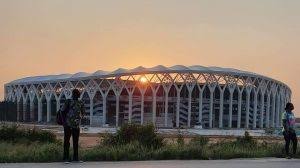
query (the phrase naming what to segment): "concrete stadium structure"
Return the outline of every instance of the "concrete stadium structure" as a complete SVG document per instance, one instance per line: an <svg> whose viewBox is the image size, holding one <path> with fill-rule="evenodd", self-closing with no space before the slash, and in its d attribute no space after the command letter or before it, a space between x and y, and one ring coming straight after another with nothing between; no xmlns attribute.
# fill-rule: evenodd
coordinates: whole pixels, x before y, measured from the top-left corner
<svg viewBox="0 0 300 168"><path fill-rule="evenodd" d="M289 87L282 82L254 73L227 68L195 66L187 66L178 65L170 67L165 67L160 65L150 68L139 67L132 69L118 69L112 72L102 71L97 71L91 74L82 72L74 74L69 74L29 77L13 81L9 83L5 84L5 100L16 102L17 110L17 120L23 122L54 122L57 109L70 97L73 88L78 88L81 92L81 100L85 101L86 111L86 116L85 123L93 126L106 126L117 127L124 123L130 122L139 124L154 123L159 128L174 128L178 127L191 128L195 127L212 128L242 128L253 129L275 127L280 127L280 116L284 109L285 104L291 100L291 91Z"/></svg>

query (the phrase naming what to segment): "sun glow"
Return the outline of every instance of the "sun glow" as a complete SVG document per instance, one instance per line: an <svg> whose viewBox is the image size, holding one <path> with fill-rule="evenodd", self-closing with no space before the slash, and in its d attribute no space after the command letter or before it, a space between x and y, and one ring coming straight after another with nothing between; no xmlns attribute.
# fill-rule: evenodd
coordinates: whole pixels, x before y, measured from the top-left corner
<svg viewBox="0 0 300 168"><path fill-rule="evenodd" d="M144 77L144 76L140 78L140 82L143 83L147 83L149 81L145 78L147 77Z"/></svg>

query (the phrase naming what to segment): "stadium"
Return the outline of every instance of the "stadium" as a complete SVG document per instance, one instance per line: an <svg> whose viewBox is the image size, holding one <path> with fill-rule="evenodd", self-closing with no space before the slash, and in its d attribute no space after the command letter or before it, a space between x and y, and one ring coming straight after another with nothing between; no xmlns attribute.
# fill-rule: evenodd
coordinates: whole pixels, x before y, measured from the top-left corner
<svg viewBox="0 0 300 168"><path fill-rule="evenodd" d="M291 100L291 90L286 84L274 79L254 73L228 68L177 65L170 67L160 65L150 68L139 67L132 69L120 69L110 72L100 70L93 73L83 73L54 75L30 77L16 80L5 84L5 100L15 102L17 110L17 118L18 122L49 123L55 123L56 112L71 95L72 89L76 88L81 91L81 99L85 104L86 112L84 124L97 127L118 127L125 123L147 124L154 123L157 128L202 128L207 129L211 128L220 129L256 129L280 127L280 117L286 103Z"/></svg>

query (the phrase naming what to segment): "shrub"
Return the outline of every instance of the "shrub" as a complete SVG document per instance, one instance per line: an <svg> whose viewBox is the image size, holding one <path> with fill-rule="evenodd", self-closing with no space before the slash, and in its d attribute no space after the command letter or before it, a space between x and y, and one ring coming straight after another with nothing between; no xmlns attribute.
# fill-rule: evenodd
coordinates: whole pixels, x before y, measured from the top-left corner
<svg viewBox="0 0 300 168"><path fill-rule="evenodd" d="M163 146L164 145L163 140L163 138L156 133L155 128L152 124L147 124L149 125L142 126L138 125L137 137L137 141L142 145L149 148L159 148Z"/></svg>
<svg viewBox="0 0 300 168"><path fill-rule="evenodd" d="M195 136L197 137L193 137L190 142L190 145L194 146L203 147L208 144L209 140L209 138L201 136Z"/></svg>
<svg viewBox="0 0 300 168"><path fill-rule="evenodd" d="M181 129L178 129L177 138L177 143L178 147L183 147L185 143L184 140L184 138L180 130Z"/></svg>
<svg viewBox="0 0 300 168"><path fill-rule="evenodd" d="M117 136L113 134L109 133L103 133L105 134L101 135L102 138L100 142L102 143L99 143L103 146L112 146L117 145Z"/></svg>
<svg viewBox="0 0 300 168"><path fill-rule="evenodd" d="M163 138L157 135L157 134L153 125L142 125L128 124L124 124L117 132L116 134L112 134L106 133L103 137L101 142L102 145L115 146L123 145L135 142L138 142L139 144L148 148L158 148L163 146L164 145Z"/></svg>
<svg viewBox="0 0 300 168"><path fill-rule="evenodd" d="M36 129L31 129L33 130L28 130L27 132L27 136L29 140L33 141L46 142L56 142L56 135L54 133L47 131L40 130Z"/></svg>
<svg viewBox="0 0 300 168"><path fill-rule="evenodd" d="M35 141L42 142L56 142L57 140L55 134L48 131L39 130L35 128L31 130L29 129L22 129L17 127L19 126L15 125L10 126L6 125L2 125L0 129L0 140L4 141L19 142L24 142L26 143L31 141L31 142Z"/></svg>
<svg viewBox="0 0 300 168"><path fill-rule="evenodd" d="M248 131L245 131L245 133L243 137L238 137L235 142L237 145L241 145L247 147L253 147L257 145L257 141L253 139L252 135L251 137Z"/></svg>
<svg viewBox="0 0 300 168"><path fill-rule="evenodd" d="M0 140L9 141L14 141L18 138L23 137L25 133L19 130L18 129L17 125L8 126L6 125L2 125L0 129Z"/></svg>

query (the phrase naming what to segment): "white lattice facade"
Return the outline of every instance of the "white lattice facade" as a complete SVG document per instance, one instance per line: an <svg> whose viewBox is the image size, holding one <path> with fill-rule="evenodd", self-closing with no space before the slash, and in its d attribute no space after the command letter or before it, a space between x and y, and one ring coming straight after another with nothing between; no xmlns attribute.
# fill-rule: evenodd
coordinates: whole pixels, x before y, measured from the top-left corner
<svg viewBox="0 0 300 168"><path fill-rule="evenodd" d="M77 88L81 91L81 95L80 99L84 101L86 106L86 124L93 126L99 126L108 125L114 127L128 122L140 124L153 123L158 127L169 128L182 127L191 128L199 124L204 128L248 128L250 129L276 127L280 127L280 116L284 109L285 104L291 100L291 91L288 86L283 83L273 79L253 73L225 68L194 66L187 67L179 65L171 67L158 66L151 68L138 67L130 70L120 69L112 72L98 71L92 74L83 73L33 77L26 78L13 81L5 85L5 100L17 102L17 120L25 122L54 122L57 109L71 96L72 89Z"/></svg>

